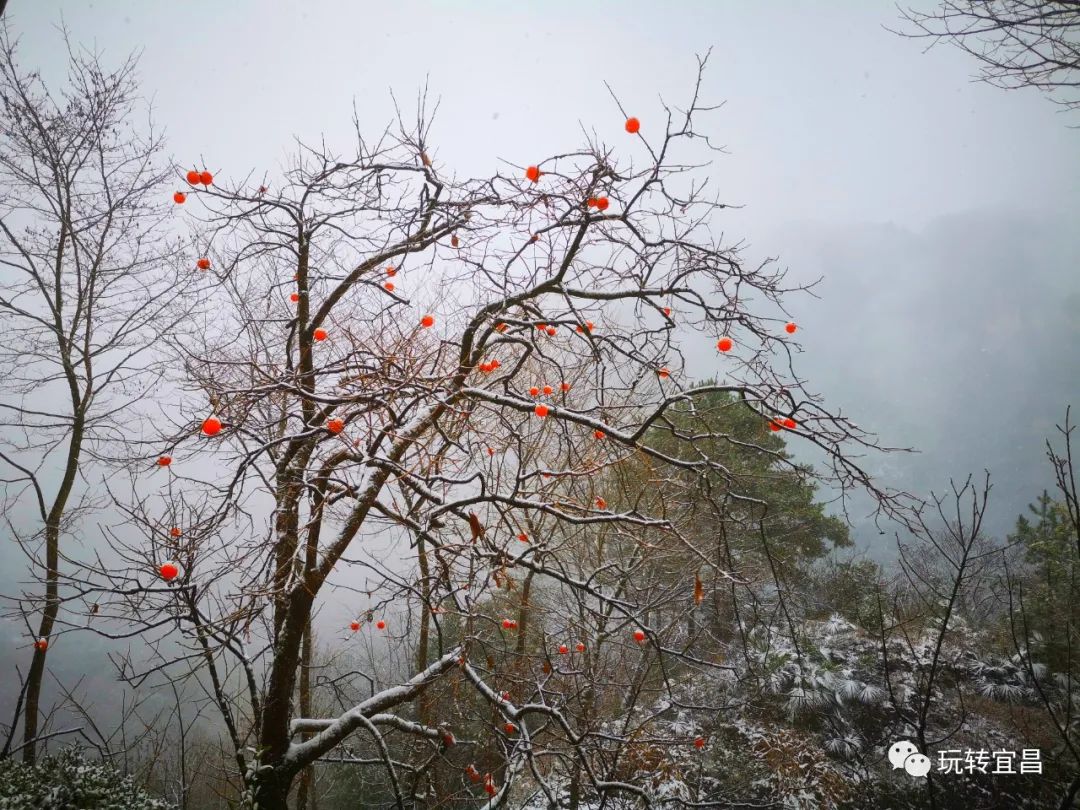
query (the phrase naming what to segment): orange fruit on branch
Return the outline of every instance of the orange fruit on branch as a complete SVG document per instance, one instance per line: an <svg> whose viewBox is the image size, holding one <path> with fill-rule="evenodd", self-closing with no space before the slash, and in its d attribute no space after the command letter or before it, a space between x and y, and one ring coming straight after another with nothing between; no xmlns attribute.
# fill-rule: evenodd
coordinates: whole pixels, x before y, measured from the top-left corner
<svg viewBox="0 0 1080 810"><path fill-rule="evenodd" d="M421 323L422 327L427 328L431 328L434 324L435 320L433 316L429 314L422 316Z"/></svg>
<svg viewBox="0 0 1080 810"><path fill-rule="evenodd" d="M547 416L549 413L549 407L543 404L538 404L534 410L537 416L542 418Z"/></svg>
<svg viewBox="0 0 1080 810"><path fill-rule="evenodd" d="M541 174L539 168L536 166L529 166L526 170L525 175L528 180L535 183L539 180Z"/></svg>
<svg viewBox="0 0 1080 810"><path fill-rule="evenodd" d="M161 578L168 582L169 582L176 578L179 574L179 566L175 563L170 561L162 564L159 569Z"/></svg>
<svg viewBox="0 0 1080 810"><path fill-rule="evenodd" d="M213 181L213 176L209 171L204 171L199 174L199 182L207 187L211 185Z"/></svg>
<svg viewBox="0 0 1080 810"><path fill-rule="evenodd" d="M158 458L157 462L158 466L163 467L168 467L172 462L171 456L163 455Z"/></svg>
<svg viewBox="0 0 1080 810"><path fill-rule="evenodd" d="M733 340L729 337L725 336L718 339L717 346L718 350L722 352L727 352L731 350L733 346Z"/></svg>
<svg viewBox="0 0 1080 810"><path fill-rule="evenodd" d="M314 340L319 341L323 341L327 339L328 335L327 330L320 328L316 328L312 334Z"/></svg>
<svg viewBox="0 0 1080 810"><path fill-rule="evenodd" d="M341 433L344 427L344 420L340 418L333 418L327 421L326 425L329 432L335 435Z"/></svg>
<svg viewBox="0 0 1080 810"><path fill-rule="evenodd" d="M175 204L184 204L186 200L186 195L182 192L178 191L174 193L173 197Z"/></svg>
<svg viewBox="0 0 1080 810"><path fill-rule="evenodd" d="M218 434L222 428L222 424L218 418L211 416L204 420L201 428L203 433L208 436L213 436Z"/></svg>
<svg viewBox="0 0 1080 810"><path fill-rule="evenodd" d="M192 185L196 185L200 183L200 172L193 170L189 170L186 175L187 182Z"/></svg>
<svg viewBox="0 0 1080 810"><path fill-rule="evenodd" d="M211 265L210 259L204 257L197 259L196 265L199 270L205 271L209 269Z"/></svg>

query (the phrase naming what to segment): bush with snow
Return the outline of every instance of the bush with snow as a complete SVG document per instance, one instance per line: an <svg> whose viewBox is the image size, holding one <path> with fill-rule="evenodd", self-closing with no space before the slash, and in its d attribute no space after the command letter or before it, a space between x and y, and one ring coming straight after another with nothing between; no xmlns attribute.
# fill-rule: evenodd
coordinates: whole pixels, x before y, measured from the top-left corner
<svg viewBox="0 0 1080 810"><path fill-rule="evenodd" d="M152 797L132 780L105 763L87 761L76 747L70 747L51 757L47 757L30 767L14 760L0 761L0 810L173 810L174 806L162 800Z"/></svg>

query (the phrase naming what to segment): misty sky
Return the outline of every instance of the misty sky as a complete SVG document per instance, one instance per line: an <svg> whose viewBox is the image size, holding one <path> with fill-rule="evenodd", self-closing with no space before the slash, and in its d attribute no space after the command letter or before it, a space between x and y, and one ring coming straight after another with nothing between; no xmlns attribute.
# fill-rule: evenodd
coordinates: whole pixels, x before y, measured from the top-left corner
<svg viewBox="0 0 1080 810"><path fill-rule="evenodd" d="M1069 403L1080 407L1080 227L1080 128L1035 91L1002 91L970 80L978 66L955 49L897 37L899 14L891 2L772 3L740 2L339 2L9 0L8 24L21 39L21 65L57 80L66 58L55 26L63 19L74 41L99 52L108 65L139 49L142 87L175 158L232 179L267 173L272 185L298 136L350 149L353 104L365 132L375 138L392 118L391 88L408 114L425 82L440 104L431 139L435 161L460 177L485 175L580 147L587 131L619 146L623 121L604 84L606 80L647 131L662 124L659 96L676 106L686 100L695 74L695 55L713 49L703 99L725 104L700 124L725 149L710 171L714 186L730 205L723 221L727 240L743 243L748 263L775 256L798 279L826 278L816 294L791 301L805 351L799 368L818 392L888 444L916 446L921 455L868 460L890 483L920 494L988 465L997 482L990 526L1000 533L1050 479L1040 443ZM715 351L690 352L700 377L715 372ZM859 540L881 544L875 530Z"/></svg>

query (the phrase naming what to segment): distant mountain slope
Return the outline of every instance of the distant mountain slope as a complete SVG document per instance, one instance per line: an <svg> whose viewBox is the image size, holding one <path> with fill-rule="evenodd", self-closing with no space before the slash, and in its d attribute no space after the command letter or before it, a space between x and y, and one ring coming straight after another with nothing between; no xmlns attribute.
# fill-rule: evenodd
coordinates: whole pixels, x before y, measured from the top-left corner
<svg viewBox="0 0 1080 810"><path fill-rule="evenodd" d="M785 228L766 243L798 279L826 278L817 290L822 300L792 301L805 351L798 366L833 405L839 404L862 426L878 432L887 444L915 446L920 454L866 460L892 484L919 493L946 485L949 477L990 469L995 485L988 529L999 534L1011 529L1016 516L1051 480L1043 443L1070 402L1080 424L1080 229L1069 229L1064 217L1045 218L1001 212L974 212L937 219L920 234L889 225L821 226L799 224Z"/></svg>

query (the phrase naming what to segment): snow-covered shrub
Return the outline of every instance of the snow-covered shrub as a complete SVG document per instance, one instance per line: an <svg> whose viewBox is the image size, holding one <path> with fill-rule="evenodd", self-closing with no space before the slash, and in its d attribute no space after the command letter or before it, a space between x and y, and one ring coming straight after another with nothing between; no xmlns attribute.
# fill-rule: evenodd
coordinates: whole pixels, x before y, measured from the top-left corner
<svg viewBox="0 0 1080 810"><path fill-rule="evenodd" d="M108 765L100 762L87 762L79 750L73 747L64 750L55 756L42 759L36 765L28 766L13 760L0 761L0 810L171 810L174 806L150 796L128 776L124 776Z"/></svg>

